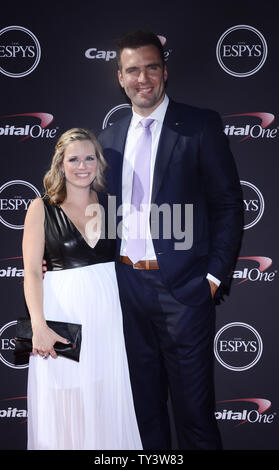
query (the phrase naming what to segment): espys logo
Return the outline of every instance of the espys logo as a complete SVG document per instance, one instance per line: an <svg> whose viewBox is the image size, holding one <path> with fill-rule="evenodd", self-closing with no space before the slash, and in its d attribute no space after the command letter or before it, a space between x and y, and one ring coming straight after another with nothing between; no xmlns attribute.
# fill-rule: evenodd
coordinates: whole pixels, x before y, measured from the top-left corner
<svg viewBox="0 0 279 470"><path fill-rule="evenodd" d="M236 372L247 370L253 367L260 360L263 350L263 345L261 337L255 328L245 323L239 322L233 322L235 323L230 323L222 327L216 334L214 342L214 354L219 363L224 367L232 371L238 371Z"/></svg>
<svg viewBox="0 0 279 470"><path fill-rule="evenodd" d="M266 61L268 50L266 41L262 33L252 26L246 25L237 25L230 28L221 35L216 47L216 55L219 64L224 71L229 74L236 77L247 77L252 75L259 71Z"/></svg>
<svg viewBox="0 0 279 470"><path fill-rule="evenodd" d="M42 196L35 186L28 182L21 180L13 180L3 184L0 188L0 222L9 228L19 230L24 229L24 221L27 209L34 198Z"/></svg>
<svg viewBox="0 0 279 470"><path fill-rule="evenodd" d="M102 129L106 129L105 128L114 124L114 122L124 117L129 114L131 114L131 105L129 104L120 104L111 109L106 115L103 122L102 127Z"/></svg>
<svg viewBox="0 0 279 470"><path fill-rule="evenodd" d="M17 419L19 420L19 424L23 424L26 423L28 414L27 412L26 405L26 396L22 396L24 397L16 397L8 398L0 400L0 418L13 419ZM21 408L21 403L22 405L24 400L24 404L25 408Z"/></svg>
<svg viewBox="0 0 279 470"><path fill-rule="evenodd" d="M94 60L102 60L106 62L108 62L116 58L117 54L115 50L101 50L96 47L89 47L85 52L85 56L87 59ZM158 37L160 41L164 48L166 46L167 40L164 36L160 35L158 35ZM172 52L172 48L164 51L164 60L167 61L171 52Z"/></svg>
<svg viewBox="0 0 279 470"><path fill-rule="evenodd" d="M6 323L0 330L0 361L5 365L11 368L16 369L24 369L28 367L28 356L24 355L21 357L16 357L14 353L15 346L16 328L17 320Z"/></svg>
<svg viewBox="0 0 279 470"><path fill-rule="evenodd" d="M39 41L31 31L21 26L10 26L0 30L0 72L9 77L16 78L21 78L28 75L35 70L39 63L41 56L41 50Z"/></svg>
<svg viewBox="0 0 279 470"><path fill-rule="evenodd" d="M238 257L238 269L234 271L233 275L233 279L238 280L237 285L242 284L247 281L254 282L272 282L275 278L278 272L277 270L266 271L272 264L272 259L268 257L258 256L250 256L246 257Z"/></svg>
<svg viewBox="0 0 279 470"><path fill-rule="evenodd" d="M278 135L278 127L274 128L267 127L273 123L275 119L275 115L271 113L263 112L252 112L248 113L244 113L224 115L223 117L226 121L228 118L230 123L225 125L224 132L227 136L232 137L236 137L240 139L239 142L243 142L249 139L275 139ZM231 124L231 119L233 119L234 124Z"/></svg>
<svg viewBox="0 0 279 470"><path fill-rule="evenodd" d="M18 256L20 257L16 257L2 258L0 260L0 280L3 279L7 278L12 279L22 280L24 276L24 270L22 264L22 260L23 260L22 256Z"/></svg>
<svg viewBox="0 0 279 470"><path fill-rule="evenodd" d="M52 138L56 137L58 127L50 129L47 127L53 122L54 118L52 114L40 112L35 113L29 113L15 114L0 116L0 139L8 136L12 136L21 137L20 140L22 142L31 137L31 138L35 139L40 138Z"/></svg>
<svg viewBox="0 0 279 470"><path fill-rule="evenodd" d="M251 183L246 181L240 181L242 188L243 195L244 213L244 230L250 229L258 223L261 219L263 215L265 207L264 199L262 194L258 187Z"/></svg>
<svg viewBox="0 0 279 470"><path fill-rule="evenodd" d="M246 423L250 423L273 424L276 414L276 413L267 413L265 412L271 408L271 401L266 399L260 398L244 398L240 399L237 399L218 401L216 405L219 410L215 412L215 416L218 421L225 422L223 421L231 422L237 427ZM221 404L225 404L225 408L221 409Z"/></svg>

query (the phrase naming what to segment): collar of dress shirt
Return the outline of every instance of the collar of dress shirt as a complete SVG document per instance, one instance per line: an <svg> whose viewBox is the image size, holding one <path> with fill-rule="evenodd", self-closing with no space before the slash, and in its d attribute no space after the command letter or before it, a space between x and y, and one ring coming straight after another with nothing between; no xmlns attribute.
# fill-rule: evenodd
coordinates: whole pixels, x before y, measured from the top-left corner
<svg viewBox="0 0 279 470"><path fill-rule="evenodd" d="M169 103L169 99L167 95L165 93L164 99L160 105L148 116L146 117L153 119L158 122L163 123L163 122L167 108ZM133 110L132 109L133 114L130 127L136 128L141 120L144 118L138 114Z"/></svg>

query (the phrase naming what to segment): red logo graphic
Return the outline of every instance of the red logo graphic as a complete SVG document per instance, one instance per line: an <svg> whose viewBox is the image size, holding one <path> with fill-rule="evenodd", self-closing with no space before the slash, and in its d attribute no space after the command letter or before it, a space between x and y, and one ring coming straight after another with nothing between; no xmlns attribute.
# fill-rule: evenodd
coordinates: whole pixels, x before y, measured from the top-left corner
<svg viewBox="0 0 279 470"><path fill-rule="evenodd" d="M273 114L265 112L251 112L253 113L248 113L232 114L223 116L224 118L239 117L245 117L252 116L257 118L261 121L259 125L262 129L266 129L269 125L273 123L275 119L275 117ZM252 137L250 132L251 128L250 124L249 126L245 126L247 127L247 131L245 131L245 134L248 134L239 141L242 142Z"/></svg>
<svg viewBox="0 0 279 470"><path fill-rule="evenodd" d="M25 418L24 420L19 423L23 424L27 422L27 413L26 409L19 409L16 407L9 406L8 408L4 410L0 410L0 415L3 419L3 417L10 418ZM1 404L3 402L8 402L20 400L26 400L28 396L21 396L19 397L13 397L0 400Z"/></svg>
<svg viewBox="0 0 279 470"><path fill-rule="evenodd" d="M243 402L248 402L256 404L258 408L257 408L256 412L257 410L258 415L261 415L268 410L271 406L271 401L266 399L258 398L242 398L244 399L239 399L225 400L217 402L218 403L222 403ZM244 419L239 423L235 426L239 426L248 422L250 420L248 419ZM242 412L243 416L246 416L246 412Z"/></svg>
<svg viewBox="0 0 279 470"><path fill-rule="evenodd" d="M17 279L18 281L22 282L24 277L24 270L22 264L23 257L22 256L18 256L16 257L0 258L0 279L7 278L13 279Z"/></svg>
<svg viewBox="0 0 279 470"><path fill-rule="evenodd" d="M272 259L268 257L256 256L250 256L246 257L238 257L238 260L248 260L255 261L259 265L255 268L250 269L246 268L242 271L235 271L234 278L238 278L240 277L243 279L237 284L241 284L249 280L255 281L256 280L261 280L263 276L260 274L262 273L268 269L272 264ZM253 274L250 273L253 271ZM241 274L236 274L239 273Z"/></svg>
<svg viewBox="0 0 279 470"><path fill-rule="evenodd" d="M163 47L164 45L165 47L167 40L164 36L160 35L157 35L157 36L159 39Z"/></svg>
<svg viewBox="0 0 279 470"><path fill-rule="evenodd" d="M52 123L54 119L53 115L52 115L48 113L39 112L35 113L29 113L15 114L2 116L2 118L22 117L26 117L25 116L38 118L40 121L39 127L40 125L41 129L44 129ZM6 126L7 131L9 136L10 134L11 136L12 129L13 131L14 126ZM29 138L30 138L31 134L29 132L26 136L21 139L21 142ZM26 126L29 130L30 126Z"/></svg>

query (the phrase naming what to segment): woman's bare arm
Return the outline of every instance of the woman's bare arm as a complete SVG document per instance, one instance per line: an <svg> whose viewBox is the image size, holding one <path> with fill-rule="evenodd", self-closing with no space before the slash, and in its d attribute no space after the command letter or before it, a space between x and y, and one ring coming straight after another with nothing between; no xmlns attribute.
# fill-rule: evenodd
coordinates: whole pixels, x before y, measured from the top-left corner
<svg viewBox="0 0 279 470"><path fill-rule="evenodd" d="M50 354L53 358L57 357L53 347L56 341L67 343L67 340L58 335L47 326L43 310L43 290L42 267L42 263L44 251L45 238L44 233L44 207L43 202L40 198L36 198L30 205L26 214L22 246L24 267L24 292L27 305L30 315L33 333L33 354L38 353L44 355Z"/></svg>

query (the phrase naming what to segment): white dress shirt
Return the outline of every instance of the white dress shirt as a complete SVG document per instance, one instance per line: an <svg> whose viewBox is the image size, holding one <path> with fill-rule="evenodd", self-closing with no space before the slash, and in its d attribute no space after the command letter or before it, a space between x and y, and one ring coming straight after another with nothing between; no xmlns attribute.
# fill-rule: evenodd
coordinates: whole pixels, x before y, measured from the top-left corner
<svg viewBox="0 0 279 470"><path fill-rule="evenodd" d="M144 118L132 110L133 114L127 135L124 153L122 176L122 237L120 253L122 256L126 256L126 248L129 230L129 219L131 199L135 157L137 141L142 131L142 126L138 123ZM155 163L159 140L166 111L170 100L166 94L163 101L147 118L155 120L151 125L150 129L152 136L152 144L150 170L149 214L150 212L150 207ZM150 223L147 224L146 243L146 253L142 260L156 260L156 256L150 230ZM219 285L220 281L208 273L207 278Z"/></svg>

